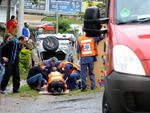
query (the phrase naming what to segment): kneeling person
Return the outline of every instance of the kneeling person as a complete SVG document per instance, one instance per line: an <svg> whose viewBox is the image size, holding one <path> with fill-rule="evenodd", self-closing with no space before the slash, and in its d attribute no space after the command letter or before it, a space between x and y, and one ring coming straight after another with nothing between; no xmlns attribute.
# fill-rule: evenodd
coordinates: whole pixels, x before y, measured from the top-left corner
<svg viewBox="0 0 150 113"><path fill-rule="evenodd" d="M80 79L80 75L81 77L80 72L81 74L79 67L78 69L77 65L74 64L70 62L61 61L63 62L59 61L56 61L55 63L55 67L57 67L58 71L61 71L59 72L64 73L64 76L63 77L67 84L68 88L68 89L73 90L79 89L78 85L77 80Z"/></svg>
<svg viewBox="0 0 150 113"><path fill-rule="evenodd" d="M51 72L48 76L48 82L46 88L46 89L48 92L52 92L52 94L56 95L57 94L61 94L67 90L67 85L65 81L62 76L64 76L59 72L55 70L57 69L53 68L54 72Z"/></svg>
<svg viewBox="0 0 150 113"><path fill-rule="evenodd" d="M32 88L31 89L41 90L41 87L45 84L47 83L47 79L48 79L47 75L44 73L44 69L46 65L46 63L42 62L41 63L40 62L38 66L34 66L29 70L27 80L28 85Z"/></svg>

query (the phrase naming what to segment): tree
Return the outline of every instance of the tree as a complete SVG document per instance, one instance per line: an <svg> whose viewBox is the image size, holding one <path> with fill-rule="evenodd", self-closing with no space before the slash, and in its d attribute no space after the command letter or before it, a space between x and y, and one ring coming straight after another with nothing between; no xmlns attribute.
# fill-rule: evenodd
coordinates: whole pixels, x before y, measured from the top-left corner
<svg viewBox="0 0 150 113"><path fill-rule="evenodd" d="M67 33L70 28L70 22L68 18L63 18L62 16L60 20L59 18L58 26L59 28L58 32L61 33ZM55 22L55 26L56 28L56 24Z"/></svg>
<svg viewBox="0 0 150 113"><path fill-rule="evenodd" d="M0 5L2 1L3 0L0 0Z"/></svg>

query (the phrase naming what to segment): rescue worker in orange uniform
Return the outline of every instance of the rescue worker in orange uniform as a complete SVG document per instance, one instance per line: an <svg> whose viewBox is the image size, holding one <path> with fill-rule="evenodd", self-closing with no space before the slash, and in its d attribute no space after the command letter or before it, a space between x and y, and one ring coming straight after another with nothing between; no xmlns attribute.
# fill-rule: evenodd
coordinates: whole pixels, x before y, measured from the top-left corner
<svg viewBox="0 0 150 113"><path fill-rule="evenodd" d="M55 63L55 67L57 67L58 71L62 73L64 73L64 77L63 75L64 81L65 79L68 87L68 89L73 90L79 89L78 85L77 80L80 79L81 75L81 72L79 68L74 64L70 62L61 61L63 62L59 61L56 61Z"/></svg>
<svg viewBox="0 0 150 113"><path fill-rule="evenodd" d="M88 69L91 82L91 88L92 90L96 88L95 81L95 76L93 72L94 66L94 62L97 61L96 55L97 56L98 54L96 45L96 41L97 42L103 39L102 36L98 37L87 37L86 35L82 35L82 36L78 38L77 53L79 53L80 57L80 62L81 72L82 86L82 90L80 91L86 91L86 85L87 87L86 83L87 85L86 81L87 67Z"/></svg>
<svg viewBox="0 0 150 113"><path fill-rule="evenodd" d="M53 71L55 72L51 72L48 76L48 82L46 86L46 90L49 92L52 92L52 94L61 94L61 93L66 91L67 89L67 85L64 79L63 80L63 76L60 72L56 71Z"/></svg>

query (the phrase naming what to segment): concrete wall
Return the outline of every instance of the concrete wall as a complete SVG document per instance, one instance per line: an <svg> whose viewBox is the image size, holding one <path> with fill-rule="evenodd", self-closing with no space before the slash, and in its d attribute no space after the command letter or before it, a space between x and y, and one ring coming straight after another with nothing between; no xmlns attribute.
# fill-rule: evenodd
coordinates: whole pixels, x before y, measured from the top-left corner
<svg viewBox="0 0 150 113"><path fill-rule="evenodd" d="M7 11L7 6L5 5L0 5L0 23L6 23ZM12 8L11 6L11 11L10 15L16 15L16 7L14 5Z"/></svg>

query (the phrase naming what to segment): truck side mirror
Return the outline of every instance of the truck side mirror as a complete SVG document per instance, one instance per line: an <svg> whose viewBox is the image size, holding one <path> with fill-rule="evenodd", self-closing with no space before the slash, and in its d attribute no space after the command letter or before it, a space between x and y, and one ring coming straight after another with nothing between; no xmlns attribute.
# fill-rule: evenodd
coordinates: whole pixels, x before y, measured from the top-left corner
<svg viewBox="0 0 150 113"><path fill-rule="evenodd" d="M83 31L87 32L86 33L86 36L91 37L96 37L100 36L101 33L107 33L107 29L105 29L101 30L102 25L101 24L109 23L108 22L108 18L106 18L100 19L100 12L98 7L89 7L88 9L87 7L84 17L84 26Z"/></svg>

